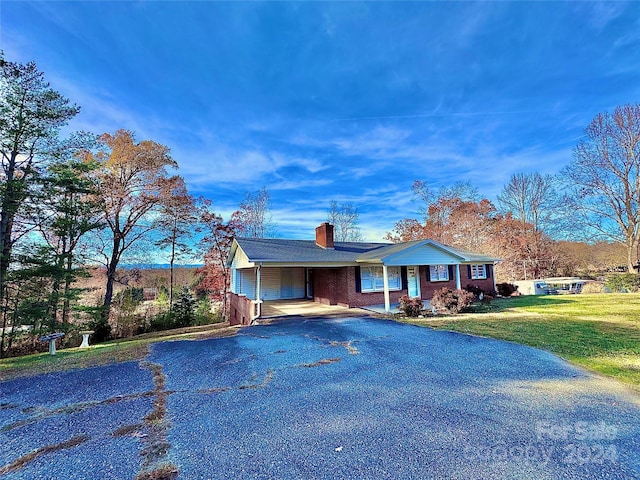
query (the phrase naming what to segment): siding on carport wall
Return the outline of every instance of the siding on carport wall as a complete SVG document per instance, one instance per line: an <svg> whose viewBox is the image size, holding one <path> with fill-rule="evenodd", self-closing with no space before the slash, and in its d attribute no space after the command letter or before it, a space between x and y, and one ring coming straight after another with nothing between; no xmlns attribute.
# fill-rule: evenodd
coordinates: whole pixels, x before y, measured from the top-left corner
<svg viewBox="0 0 640 480"><path fill-rule="evenodd" d="M296 299L305 297L305 275L304 268L290 267L262 267L261 272L262 300ZM291 281L289 282L283 282L283 276Z"/></svg>

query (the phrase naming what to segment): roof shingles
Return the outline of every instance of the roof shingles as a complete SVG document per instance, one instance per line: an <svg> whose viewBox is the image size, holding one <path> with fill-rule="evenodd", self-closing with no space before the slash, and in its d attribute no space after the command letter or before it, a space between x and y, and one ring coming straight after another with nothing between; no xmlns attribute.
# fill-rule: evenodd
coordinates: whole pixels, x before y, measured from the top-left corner
<svg viewBox="0 0 640 480"><path fill-rule="evenodd" d="M312 240L263 239L247 238L236 238L236 242L251 262L315 264L319 263L344 264L354 264L360 262L380 262L385 258L417 246L421 244L443 249L453 255L459 257L461 262L482 262L493 263L496 259L482 255L442 245L430 240L419 240L397 244L385 243L351 242L334 242L335 249L326 249L319 246Z"/></svg>

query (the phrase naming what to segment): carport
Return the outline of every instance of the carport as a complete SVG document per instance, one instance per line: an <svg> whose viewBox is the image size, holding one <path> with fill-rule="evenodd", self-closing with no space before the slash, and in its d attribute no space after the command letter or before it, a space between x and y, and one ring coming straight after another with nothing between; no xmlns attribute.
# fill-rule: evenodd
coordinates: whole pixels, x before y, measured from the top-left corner
<svg viewBox="0 0 640 480"><path fill-rule="evenodd" d="M332 305L326 305L315 302L313 300L297 299L291 300L281 300L263 301L261 310L262 312L261 318L273 318L285 316L331 316L335 315L348 316L361 316L364 312L359 309L352 309L344 307Z"/></svg>

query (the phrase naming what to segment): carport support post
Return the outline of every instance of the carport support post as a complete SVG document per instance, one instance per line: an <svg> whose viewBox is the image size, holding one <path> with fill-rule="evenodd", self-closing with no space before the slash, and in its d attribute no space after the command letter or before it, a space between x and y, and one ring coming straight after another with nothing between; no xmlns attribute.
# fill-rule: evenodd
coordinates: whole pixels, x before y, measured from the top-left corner
<svg viewBox="0 0 640 480"><path fill-rule="evenodd" d="M388 269L386 265L383 265L383 282L384 292L385 310L386 312L390 312L390 301L389 290L388 273Z"/></svg>
<svg viewBox="0 0 640 480"><path fill-rule="evenodd" d="M259 264L257 268L256 275L256 294L257 310L255 319L256 318L260 318L261 314L261 302L262 304L261 295L261 268L262 264Z"/></svg>
<svg viewBox="0 0 640 480"><path fill-rule="evenodd" d="M456 289L460 290L461 289L460 270L460 265L458 264L456 264Z"/></svg>

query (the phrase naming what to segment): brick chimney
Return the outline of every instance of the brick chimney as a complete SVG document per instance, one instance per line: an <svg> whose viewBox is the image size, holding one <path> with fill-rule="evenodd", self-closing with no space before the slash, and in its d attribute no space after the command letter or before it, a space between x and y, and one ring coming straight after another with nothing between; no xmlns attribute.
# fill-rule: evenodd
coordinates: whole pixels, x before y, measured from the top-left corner
<svg viewBox="0 0 640 480"><path fill-rule="evenodd" d="M325 222L316 228L316 244L320 247L326 249L334 249L334 226L327 222Z"/></svg>

